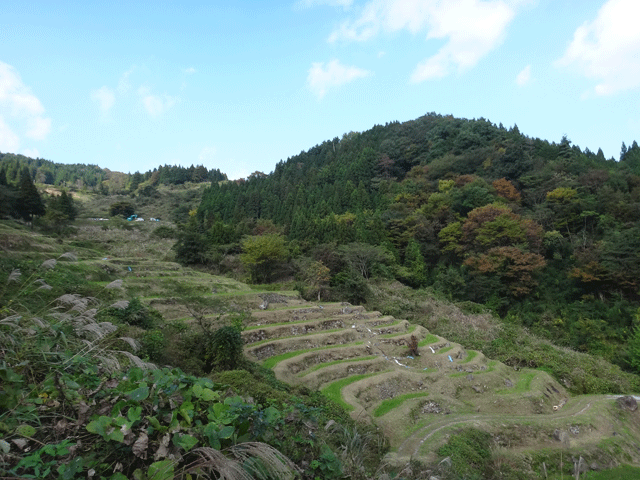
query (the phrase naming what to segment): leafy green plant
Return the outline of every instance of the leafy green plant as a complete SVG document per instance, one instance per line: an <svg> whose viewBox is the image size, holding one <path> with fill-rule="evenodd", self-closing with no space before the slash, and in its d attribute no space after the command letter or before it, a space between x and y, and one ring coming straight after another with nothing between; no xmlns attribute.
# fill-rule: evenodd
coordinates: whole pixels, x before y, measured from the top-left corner
<svg viewBox="0 0 640 480"><path fill-rule="evenodd" d="M331 449L326 445L321 445L321 453L319 457L311 462L310 467L315 475L314 480L322 480L327 479L327 480L343 478L343 470L341 462Z"/></svg>
<svg viewBox="0 0 640 480"><path fill-rule="evenodd" d="M167 341L162 330L158 329L155 329L150 331L145 332L140 341L142 347L140 353L142 356L146 356L151 360L155 362L160 362L165 360L165 350Z"/></svg>

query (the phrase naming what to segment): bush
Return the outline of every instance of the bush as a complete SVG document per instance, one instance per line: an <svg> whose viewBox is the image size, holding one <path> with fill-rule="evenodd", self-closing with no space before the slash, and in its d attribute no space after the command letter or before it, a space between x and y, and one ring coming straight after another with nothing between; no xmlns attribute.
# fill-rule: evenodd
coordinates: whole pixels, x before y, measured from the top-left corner
<svg viewBox="0 0 640 480"><path fill-rule="evenodd" d="M209 347L206 356L205 369L209 374L213 369L226 370L233 370L239 367L243 359L243 342L240 329L236 326L222 326L213 333Z"/></svg>
<svg viewBox="0 0 640 480"><path fill-rule="evenodd" d="M117 318L120 321L129 325L139 327L148 330L152 328L162 320L161 314L158 312L150 308L143 305L137 297L128 302L127 307L123 309L113 308L109 308L106 312L107 315Z"/></svg>
<svg viewBox="0 0 640 480"><path fill-rule="evenodd" d="M119 216L127 217L134 214L135 212L133 205L129 202L124 201L120 201L110 205L110 216L116 216L121 215Z"/></svg>
<svg viewBox="0 0 640 480"><path fill-rule="evenodd" d="M177 238L177 232L174 228L167 226L163 225L158 227L152 232L152 236L159 238L166 239L173 238Z"/></svg>
<svg viewBox="0 0 640 480"><path fill-rule="evenodd" d="M166 359L165 351L166 345L166 340L162 331L157 329L145 332L141 339L142 348L141 352L141 356L147 356L151 361L159 363L164 363Z"/></svg>

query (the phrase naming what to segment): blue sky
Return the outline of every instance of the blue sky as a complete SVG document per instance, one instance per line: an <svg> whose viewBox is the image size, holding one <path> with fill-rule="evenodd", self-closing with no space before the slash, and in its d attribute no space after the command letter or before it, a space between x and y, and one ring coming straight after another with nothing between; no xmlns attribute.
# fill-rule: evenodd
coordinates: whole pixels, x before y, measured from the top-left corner
<svg viewBox="0 0 640 480"><path fill-rule="evenodd" d="M557 142L565 135L575 144L618 159L622 142L640 141L640 0L332 0L254 1L147 1L83 2L33 0L29 2L4 2L0 9L0 153L13 152L63 163L95 164L115 171L143 172L163 164L199 165L219 169L233 178L245 177L254 171L271 172L276 163L331 138L392 121L406 121L430 112L469 118L485 118L508 127L515 123L524 134Z"/></svg>

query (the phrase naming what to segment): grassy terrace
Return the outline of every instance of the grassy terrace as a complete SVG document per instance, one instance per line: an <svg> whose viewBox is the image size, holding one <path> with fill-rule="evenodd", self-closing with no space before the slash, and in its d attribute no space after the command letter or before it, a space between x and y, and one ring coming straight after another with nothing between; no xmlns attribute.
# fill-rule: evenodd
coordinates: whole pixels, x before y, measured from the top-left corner
<svg viewBox="0 0 640 480"><path fill-rule="evenodd" d="M341 391L346 386L364 379L370 377L377 375L384 372L376 372L376 373L356 375L344 378L330 384L320 391L333 401L342 406L348 411L353 411L356 407L344 401Z"/></svg>
<svg viewBox="0 0 640 480"><path fill-rule="evenodd" d="M312 324L320 322L332 320L332 318L323 318L308 320L299 320L287 322L283 322L263 324L257 325L248 326L244 331L249 331L256 330L273 327L292 325L308 324ZM333 319L334 320L338 319Z"/></svg>
<svg viewBox="0 0 640 480"><path fill-rule="evenodd" d="M297 376L303 377L315 371L334 365L353 362L358 362L376 359L378 356L373 355L369 356L347 359L339 360L317 364L301 373Z"/></svg>
<svg viewBox="0 0 640 480"><path fill-rule="evenodd" d="M499 394L518 394L530 391L531 389L531 384L533 380L539 373L535 371L521 371L519 376L516 382L516 384L513 388L497 390L496 393Z"/></svg>
<svg viewBox="0 0 640 480"><path fill-rule="evenodd" d="M280 362L303 354L312 351L325 350L330 349L341 348L345 345L330 345L322 347L315 348L303 349L285 353L273 356L264 361L262 365L266 368L272 369ZM360 345L365 343L361 341L352 343L351 345Z"/></svg>
<svg viewBox="0 0 640 480"><path fill-rule="evenodd" d="M424 397L428 396L430 394L426 393L413 393L401 395L390 399L383 400L373 413L374 417L380 417L384 415L394 409L400 406L401 404L410 399Z"/></svg>
<svg viewBox="0 0 640 480"><path fill-rule="evenodd" d="M466 363L470 362L477 356L479 352L472 350L470 352L469 350L467 357L466 357L459 363Z"/></svg>
<svg viewBox="0 0 640 480"><path fill-rule="evenodd" d="M336 329L323 330L307 334L295 335L262 340L257 342L245 344L252 347L258 346L264 344L273 342L277 340L282 340L296 338L307 337L311 337L311 336L345 331L343 328L334 328Z"/></svg>
<svg viewBox="0 0 640 480"><path fill-rule="evenodd" d="M418 346L421 347L427 346L431 344L436 343L441 340L437 336L432 334L428 334L425 338L418 343Z"/></svg>
<svg viewBox="0 0 640 480"><path fill-rule="evenodd" d="M379 335L380 338L392 338L412 333L416 330L417 326L416 325L412 325L409 329L404 332L385 334Z"/></svg>

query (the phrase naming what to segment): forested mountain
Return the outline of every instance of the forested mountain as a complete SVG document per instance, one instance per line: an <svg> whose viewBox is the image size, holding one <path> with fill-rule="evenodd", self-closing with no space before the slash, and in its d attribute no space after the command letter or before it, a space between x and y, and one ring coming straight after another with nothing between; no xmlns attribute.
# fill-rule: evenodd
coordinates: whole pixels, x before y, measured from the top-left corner
<svg viewBox="0 0 640 480"><path fill-rule="evenodd" d="M516 126L507 130L484 119L470 120L432 114L405 123L396 122L332 139L277 164L272 174L255 173L243 181L215 183L206 191L198 211L176 246L177 254L186 263L208 263L222 269L237 252L259 282L294 270L319 292L322 268L326 268L326 295L348 291L366 296L365 278L372 276L392 277L415 287L428 287L451 299L485 304L510 322L518 322L560 344L602 355L630 369L635 362L625 347L634 330L640 297L640 149L635 140L629 148L623 144L619 162L575 146L565 136L558 144L521 134ZM265 239L256 256L250 255L258 237Z"/></svg>
<svg viewBox="0 0 640 480"><path fill-rule="evenodd" d="M227 176L218 169L209 170L201 165L188 167L163 165L143 173L136 171L133 175L112 171L94 165L74 164L61 164L40 158L34 159L22 155L9 153L0 153L0 170L5 171L5 176L9 184L18 182L20 174L26 167L34 182L41 184L67 187L77 189L90 189L106 194L134 193L145 182L142 186L162 184L167 185L176 185L188 182L216 182L226 180Z"/></svg>
<svg viewBox="0 0 640 480"><path fill-rule="evenodd" d="M85 187L95 187L108 178L109 171L94 165L75 164L73 165L57 164L51 161L39 158L35 159L18 154L6 153L0 153L0 167L5 171L6 177L9 182L16 182L23 169L27 168L33 180L38 183L58 186L63 185L76 187L80 188Z"/></svg>

